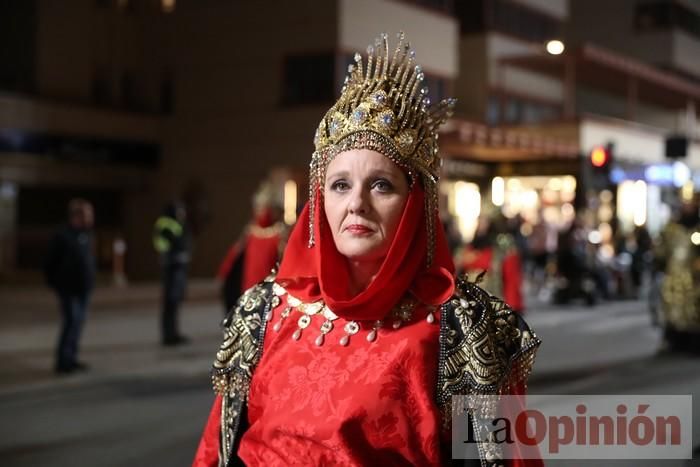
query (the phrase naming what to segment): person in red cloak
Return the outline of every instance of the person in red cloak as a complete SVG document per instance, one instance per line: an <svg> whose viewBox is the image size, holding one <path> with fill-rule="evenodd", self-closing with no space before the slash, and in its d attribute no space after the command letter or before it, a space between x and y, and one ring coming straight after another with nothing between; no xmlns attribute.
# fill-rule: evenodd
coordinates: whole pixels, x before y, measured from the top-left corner
<svg viewBox="0 0 700 467"><path fill-rule="evenodd" d="M230 247L218 269L216 276L222 285L222 294L225 312L229 312L235 305L242 293L264 279L276 265L281 255L287 232L286 226L282 220L282 211L274 196L272 185L268 182L263 182L253 198L253 219L246 227L240 238Z"/></svg>
<svg viewBox="0 0 700 467"><path fill-rule="evenodd" d="M478 226L473 240L470 244L466 245L459 256L462 270L471 276L479 276L483 273L481 286L490 293L502 297L512 310L520 313L524 311L525 306L522 294L522 263L520 254L511 235L499 227L497 223L483 215L479 220Z"/></svg>
<svg viewBox="0 0 700 467"><path fill-rule="evenodd" d="M443 465L451 463L451 397L462 394L522 394L540 341L525 322L502 302L463 277L457 278L437 210L438 177L437 128L451 115L454 99L432 105L419 86L424 77L402 35L392 59L386 36L382 35L366 60L358 54L340 98L324 117L317 132L311 166L310 198L290 236L279 270L247 291L224 322L224 339L213 364L212 381L216 396L194 460L193 466L238 465ZM508 466L541 466L541 459L515 452L506 457L495 443L486 443L476 459L467 460L475 465L491 465L501 457Z"/></svg>

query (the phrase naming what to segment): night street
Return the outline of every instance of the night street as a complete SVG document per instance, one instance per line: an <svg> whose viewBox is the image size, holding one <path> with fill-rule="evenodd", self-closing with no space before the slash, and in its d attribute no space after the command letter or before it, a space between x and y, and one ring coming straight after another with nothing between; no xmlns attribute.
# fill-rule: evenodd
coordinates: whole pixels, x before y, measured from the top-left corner
<svg viewBox="0 0 700 467"><path fill-rule="evenodd" d="M41 292L3 322L0 328L0 349L3 365L0 371L0 405L3 416L0 425L0 457L4 466L64 466L87 465L116 466L185 466L190 464L212 397L207 372L219 340L218 323L222 315L219 302L204 299L188 304L183 311L183 328L192 339L192 345L175 349L164 349L158 345L156 305L145 298L138 300L116 297L110 302L103 300L90 316L84 338L84 359L93 366L88 373L56 378L50 370L57 324L47 297ZM649 316L642 301L609 302L591 309L578 305L558 308L533 304L527 318L544 342L538 357L530 388L532 394L700 394L700 360L695 356L659 354L660 335L649 323ZM682 461L666 462L549 461L547 465L567 466L580 465L693 465ZM700 444L700 430L695 429L695 445ZM116 306L121 299L126 303L124 310ZM124 297L139 294L130 290ZM29 315L42 318L29 321Z"/></svg>

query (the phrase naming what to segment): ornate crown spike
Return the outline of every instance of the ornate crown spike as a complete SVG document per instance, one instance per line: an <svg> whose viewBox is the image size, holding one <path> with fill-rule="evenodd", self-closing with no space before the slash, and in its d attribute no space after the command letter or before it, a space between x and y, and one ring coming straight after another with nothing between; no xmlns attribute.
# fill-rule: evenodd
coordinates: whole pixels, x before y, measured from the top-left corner
<svg viewBox="0 0 700 467"><path fill-rule="evenodd" d="M309 246L314 245L313 224L316 194L324 186L326 169L331 160L340 152L352 149L371 149L380 152L405 169L414 177L420 177L426 190L426 215L431 245L429 252L429 264L432 257L432 243L434 239L434 220L437 209L437 183L439 176L440 161L437 148L437 128L452 115L455 99L450 99L431 105L424 82L424 74L421 67L414 64L415 54L404 34L399 32L397 45L391 55L386 34L381 34L374 44L367 47L367 56L365 64L360 53L354 55L355 65L348 68L348 75L339 98L321 120L314 139L315 149L311 163L310 192L311 226Z"/></svg>

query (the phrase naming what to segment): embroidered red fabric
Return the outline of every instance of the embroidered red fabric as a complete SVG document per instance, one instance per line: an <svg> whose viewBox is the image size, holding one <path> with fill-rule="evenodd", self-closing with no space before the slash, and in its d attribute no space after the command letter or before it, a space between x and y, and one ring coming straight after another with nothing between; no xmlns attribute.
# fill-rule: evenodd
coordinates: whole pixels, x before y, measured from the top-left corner
<svg viewBox="0 0 700 467"><path fill-rule="evenodd" d="M298 341L292 339L301 313L295 312L284 320L279 332L274 332L274 325L282 319L280 315L285 305L284 301L275 311L265 342L263 356L252 380L248 410L249 426L242 439L238 455L248 465L437 465L440 461L440 420L435 401L439 328L438 319L431 325L425 319L425 307L415 312L413 321L395 331L390 320L379 331L375 342L367 342L372 323L362 323L362 329L350 338L349 346L341 346L338 341L345 335L342 320L334 321L335 328L325 336L323 346L315 343L324 319L317 315Z"/></svg>
<svg viewBox="0 0 700 467"><path fill-rule="evenodd" d="M298 311L282 321L281 314L287 303L285 299L273 312L264 346L263 357L253 376L248 405L248 427L243 434L237 456L248 466L326 465L357 466L380 465L447 465L451 457L450 432L442 430L440 416L435 401L440 315L436 312L434 324L427 323L425 306L415 310L413 320L396 330L388 323L379 332L375 342L367 342L370 326L363 326L346 347L338 344L344 333L340 325L328 333L322 346L315 345L322 321L318 315L297 342L291 337L297 328ZM220 400L217 396L193 464L197 467L214 467L218 464ZM503 462L508 467L541 467L543 461L514 459ZM513 393L524 394L524 387L520 384ZM279 332L274 331L274 325L283 321Z"/></svg>

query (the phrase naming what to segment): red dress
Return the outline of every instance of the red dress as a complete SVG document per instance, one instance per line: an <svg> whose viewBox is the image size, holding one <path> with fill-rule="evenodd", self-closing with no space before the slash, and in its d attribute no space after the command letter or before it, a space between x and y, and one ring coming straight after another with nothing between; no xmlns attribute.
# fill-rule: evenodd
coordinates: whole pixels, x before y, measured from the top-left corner
<svg viewBox="0 0 700 467"><path fill-rule="evenodd" d="M297 342L292 336L298 328L294 313L282 321L280 314L287 304L285 299L273 312L264 344L263 356L253 376L248 400L248 426L242 437L238 454L245 464L253 466L320 465L364 466L369 465L444 465L451 460L450 432L441 429L441 418L435 402L439 330L439 313L433 323L426 321L427 309L423 306L414 311L412 320L395 329L389 322L380 329L373 343L366 338L372 329L364 328L350 338L349 346L340 346L338 340L342 335L343 320L336 321L338 328L328 333L322 347L315 344L322 318L311 323ZM202 438L193 467L214 467L218 462L220 401L217 397ZM542 466L540 460L505 460L508 466ZM278 333L274 329L274 324L283 323Z"/></svg>
<svg viewBox="0 0 700 467"><path fill-rule="evenodd" d="M248 418L250 424L241 441L239 456L247 465L377 465L438 465L441 459L439 445L440 422L435 402L439 325L427 323L424 309L421 315L395 331L389 322L379 331L375 342L368 342L367 337L372 329L363 329L351 337L349 346L342 346L337 342L343 335L342 328L329 332L322 347L315 345L322 319L312 323L303 333L299 342L291 338L298 325L292 314L278 333L270 328L264 344L263 358L256 370L251 384ZM270 325L281 319L277 316Z"/></svg>
<svg viewBox="0 0 700 467"><path fill-rule="evenodd" d="M308 205L291 235L276 281L290 294L307 304L321 300L338 316L321 345L316 344L325 318L318 314L311 316L310 324L301 331L302 310L295 306L287 317L283 318L289 295L278 295L282 301L274 309L265 333L262 356L252 374L247 403L247 425L239 429L240 443L237 455L248 465L439 465L450 461L450 431L443 429L436 397L440 338L440 317L436 307L449 299L454 292L451 258L442 231L437 231L435 258L432 267L425 267L426 238L423 191L417 185L411 193L400 225L384 265L368 288L356 297L347 297L341 285L348 282L343 259L336 250L324 219L315 218L316 247L308 248ZM199 467L218 465L221 405L217 397L192 465ZM409 290L418 303L410 315L392 312ZM359 322L360 330L350 336L348 346L340 345L340 339L351 333L345 325ZM539 462L505 461L506 465L543 465ZM373 326L377 326L376 339L372 339ZM316 216L322 216L322 209L316 209ZM384 320L381 328L375 323Z"/></svg>

